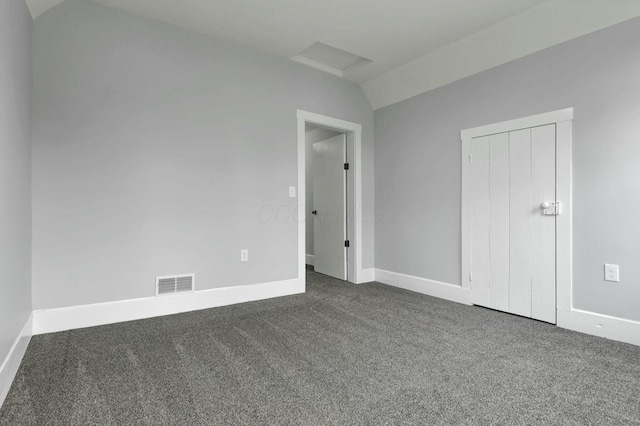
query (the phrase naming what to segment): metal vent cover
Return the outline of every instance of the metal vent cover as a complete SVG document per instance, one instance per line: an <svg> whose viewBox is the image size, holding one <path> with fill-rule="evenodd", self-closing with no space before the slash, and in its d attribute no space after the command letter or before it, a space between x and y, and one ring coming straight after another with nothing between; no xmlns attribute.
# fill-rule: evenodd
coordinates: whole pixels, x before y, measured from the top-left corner
<svg viewBox="0 0 640 426"><path fill-rule="evenodd" d="M183 275L156 277L156 296L166 295L179 293L190 292L194 291L195 274L185 274Z"/></svg>

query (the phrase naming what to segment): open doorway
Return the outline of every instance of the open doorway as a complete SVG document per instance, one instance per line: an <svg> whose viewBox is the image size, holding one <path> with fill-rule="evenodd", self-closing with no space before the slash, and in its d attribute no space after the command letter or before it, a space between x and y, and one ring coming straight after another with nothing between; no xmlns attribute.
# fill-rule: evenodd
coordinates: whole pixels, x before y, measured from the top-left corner
<svg viewBox="0 0 640 426"><path fill-rule="evenodd" d="M354 283L360 283L359 277L363 277L361 248L362 232L361 207L361 125L330 117L298 110L298 174L299 218L298 235L299 278L304 279L307 263L313 264L318 272ZM321 163L318 167L314 167L314 163Z"/></svg>

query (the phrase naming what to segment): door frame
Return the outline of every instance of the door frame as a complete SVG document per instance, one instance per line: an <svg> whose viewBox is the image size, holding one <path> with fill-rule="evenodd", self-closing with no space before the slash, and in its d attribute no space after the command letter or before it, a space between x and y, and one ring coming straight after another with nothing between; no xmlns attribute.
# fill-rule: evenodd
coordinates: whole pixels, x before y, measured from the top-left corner
<svg viewBox="0 0 640 426"><path fill-rule="evenodd" d="M364 282L366 278L362 266L362 161L361 157L362 147L362 124L355 123L331 117L298 109L297 114L298 162L298 210L297 214L298 226L298 278L306 285L306 235L305 231L306 221L306 177L305 172L306 148L305 143L306 135L305 128L307 123L324 126L347 134L347 152L353 155L348 159L350 166L349 172L353 175L353 191L347 191L347 206L348 238L351 244L347 250L348 256L348 281L357 284Z"/></svg>
<svg viewBox="0 0 640 426"><path fill-rule="evenodd" d="M472 291L471 271L472 225L472 208L471 151L472 139L480 137L553 124L556 124L556 200L560 202L560 215L556 216L556 317L559 325L560 311L571 311L572 305L572 173L572 162L571 158L572 146L572 132L573 108L568 108L551 112L502 122L468 129L461 131L462 153L461 161L462 181L461 210L462 258L461 279L462 287Z"/></svg>

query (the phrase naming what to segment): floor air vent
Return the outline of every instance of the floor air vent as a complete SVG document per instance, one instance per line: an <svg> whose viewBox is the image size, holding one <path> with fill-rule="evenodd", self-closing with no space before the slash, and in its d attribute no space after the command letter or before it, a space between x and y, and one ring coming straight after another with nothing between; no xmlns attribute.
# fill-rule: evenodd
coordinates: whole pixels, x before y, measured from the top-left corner
<svg viewBox="0 0 640 426"><path fill-rule="evenodd" d="M156 295L158 296L179 293L190 292L194 290L194 274L189 274L185 275L170 276L160 277L156 277Z"/></svg>

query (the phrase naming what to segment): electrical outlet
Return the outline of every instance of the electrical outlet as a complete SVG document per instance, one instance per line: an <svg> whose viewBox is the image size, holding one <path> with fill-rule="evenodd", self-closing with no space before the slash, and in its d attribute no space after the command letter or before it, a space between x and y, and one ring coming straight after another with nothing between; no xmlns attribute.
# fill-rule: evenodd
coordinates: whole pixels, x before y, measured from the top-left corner
<svg viewBox="0 0 640 426"><path fill-rule="evenodd" d="M619 282L619 265L607 264L605 264L605 281L615 282Z"/></svg>
<svg viewBox="0 0 640 426"><path fill-rule="evenodd" d="M248 249L242 249L241 252L241 259L240 257L241 262L248 262L249 258Z"/></svg>

